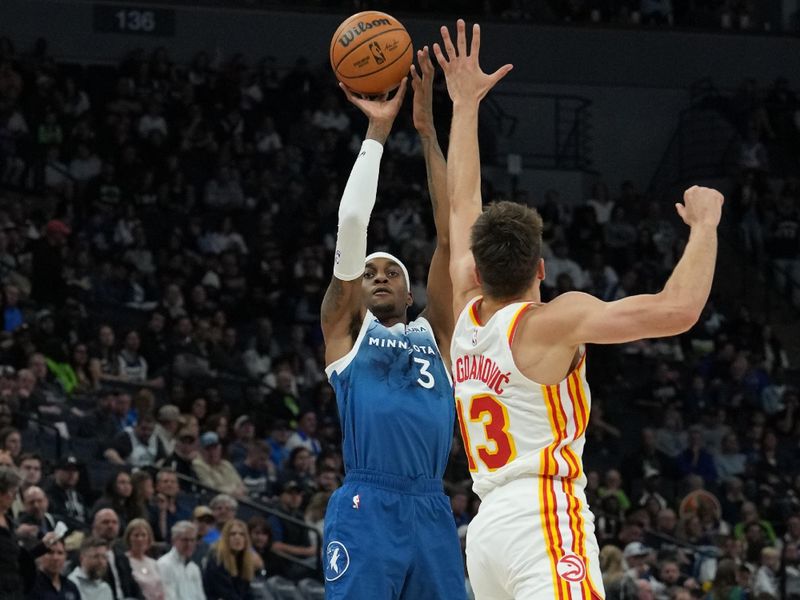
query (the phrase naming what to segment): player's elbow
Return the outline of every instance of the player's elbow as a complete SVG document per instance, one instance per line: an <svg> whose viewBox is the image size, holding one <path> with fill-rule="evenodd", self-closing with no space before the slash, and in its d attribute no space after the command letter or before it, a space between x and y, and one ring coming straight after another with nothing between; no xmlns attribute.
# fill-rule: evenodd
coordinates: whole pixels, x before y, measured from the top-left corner
<svg viewBox="0 0 800 600"><path fill-rule="evenodd" d="M662 308L658 317L660 324L668 331L667 335L676 335L683 334L694 326L700 317L700 311L693 306L680 304L666 304Z"/></svg>
<svg viewBox="0 0 800 600"><path fill-rule="evenodd" d="M355 210L350 210L341 206L338 215L338 223L340 231L366 231L369 224L369 214L365 215L361 211Z"/></svg>

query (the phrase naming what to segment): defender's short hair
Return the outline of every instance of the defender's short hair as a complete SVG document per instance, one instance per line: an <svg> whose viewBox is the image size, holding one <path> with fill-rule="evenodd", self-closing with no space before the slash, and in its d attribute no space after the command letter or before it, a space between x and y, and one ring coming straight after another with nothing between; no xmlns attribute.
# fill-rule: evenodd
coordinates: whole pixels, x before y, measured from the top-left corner
<svg viewBox="0 0 800 600"><path fill-rule="evenodd" d="M537 211L523 205L507 201L503 201L489 204L473 225L471 233L471 247L477 270L480 276L484 293L494 298L503 299L511 298L523 292L531 286L537 274L537 266L542 256L542 237L543 223L541 217Z"/></svg>

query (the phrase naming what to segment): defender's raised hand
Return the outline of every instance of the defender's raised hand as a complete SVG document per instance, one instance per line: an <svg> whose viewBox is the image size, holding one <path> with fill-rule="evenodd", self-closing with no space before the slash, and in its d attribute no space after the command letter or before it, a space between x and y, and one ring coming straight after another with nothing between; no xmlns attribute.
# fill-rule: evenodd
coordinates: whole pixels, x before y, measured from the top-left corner
<svg viewBox="0 0 800 600"><path fill-rule="evenodd" d="M449 94L454 104L461 102L479 102L497 82L501 80L514 66L508 63L491 74L483 73L479 63L480 35L480 28L478 24L473 25L471 45L468 52L467 45L467 38L465 22L460 18L457 22L457 35L456 46L454 46L447 27L442 26L441 31L443 42L443 48L437 44L433 45L434 53L445 75Z"/></svg>
<svg viewBox="0 0 800 600"><path fill-rule="evenodd" d="M419 69L412 63L411 70L411 84L414 92L413 103L413 121L415 127L422 138L435 137L435 132L433 116L433 92L434 66L431 60L428 45L417 51L417 60L419 64Z"/></svg>

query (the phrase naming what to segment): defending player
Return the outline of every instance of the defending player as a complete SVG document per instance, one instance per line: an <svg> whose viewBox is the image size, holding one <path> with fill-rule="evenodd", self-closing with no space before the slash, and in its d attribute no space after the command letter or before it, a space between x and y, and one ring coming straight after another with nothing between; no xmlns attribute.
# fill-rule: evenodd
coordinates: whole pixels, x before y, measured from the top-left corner
<svg viewBox="0 0 800 600"><path fill-rule="evenodd" d="M426 48L418 54L422 77L412 70L414 92L414 122L422 139L438 240L427 281L428 305L418 319L408 324L407 309L412 304L408 271L397 258L381 252L366 256L367 226L376 197L379 165L383 147L402 102L406 80L391 101L369 101L346 95L369 119L369 129L341 199L334 275L322 304L321 317L326 347L326 372L335 389L343 432L343 449L346 474L344 485L331 497L324 524L326 598L354 600L424 599L458 600L465 597L464 574L461 552L448 499L443 493L442 478L451 446L454 421L452 386L439 348L449 348L452 325L452 299L449 275L448 210L446 195L446 163L437 142L432 117L432 89L433 67Z"/></svg>
<svg viewBox="0 0 800 600"><path fill-rule="evenodd" d="M455 312L458 316L451 351L457 407L475 491L484 501L467 534L467 567L477 600L525 599L543 600L603 597L593 519L586 502L581 457L590 407L584 343L620 343L644 338L676 335L689 329L697 320L709 294L714 271L722 196L714 190L691 187L675 209L691 230L685 252L660 294L633 296L609 304L584 293L567 293L546 304L540 304L539 284L546 274L541 255L542 220L534 210L508 202L493 204L482 212L477 121L480 100L511 68L510 64L487 76L477 63L481 32L475 24L469 53L464 22L458 21L456 47L443 26L443 49L434 44L434 52L444 71L454 108L448 160L448 187L450 200L451 266Z"/></svg>

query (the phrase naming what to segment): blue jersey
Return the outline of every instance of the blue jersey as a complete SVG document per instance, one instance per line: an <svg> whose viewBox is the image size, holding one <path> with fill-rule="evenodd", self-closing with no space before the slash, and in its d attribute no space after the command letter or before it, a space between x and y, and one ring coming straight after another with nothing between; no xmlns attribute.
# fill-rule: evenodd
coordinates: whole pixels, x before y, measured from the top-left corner
<svg viewBox="0 0 800 600"><path fill-rule="evenodd" d="M348 354L327 367L326 372L336 394L343 435L343 457L346 470L362 469L412 478L442 478L448 460L453 436L454 410L452 383L443 362L429 323L424 317L406 325L402 323L386 328L368 310L353 348Z"/></svg>

